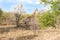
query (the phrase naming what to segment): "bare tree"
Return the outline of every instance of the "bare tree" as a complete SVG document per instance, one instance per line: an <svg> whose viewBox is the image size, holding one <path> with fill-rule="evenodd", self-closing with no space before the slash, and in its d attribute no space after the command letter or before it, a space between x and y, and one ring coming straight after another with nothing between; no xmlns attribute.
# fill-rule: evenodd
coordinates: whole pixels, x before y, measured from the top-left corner
<svg viewBox="0 0 60 40"><path fill-rule="evenodd" d="M16 23L16 27L19 27L19 21L21 18L22 13L24 12L23 5L21 4L22 5L18 5L15 9L14 7L15 13Z"/></svg>

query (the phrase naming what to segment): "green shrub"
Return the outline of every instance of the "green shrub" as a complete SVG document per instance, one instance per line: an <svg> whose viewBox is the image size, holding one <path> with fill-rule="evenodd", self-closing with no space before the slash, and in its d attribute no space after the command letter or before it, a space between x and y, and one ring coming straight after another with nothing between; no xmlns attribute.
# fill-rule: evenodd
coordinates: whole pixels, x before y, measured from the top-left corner
<svg viewBox="0 0 60 40"><path fill-rule="evenodd" d="M39 22L40 22L40 26L41 28L45 28L50 26L55 27L56 20L55 17L56 19L56 14L52 12L51 14L49 11L45 13L41 16L38 16Z"/></svg>

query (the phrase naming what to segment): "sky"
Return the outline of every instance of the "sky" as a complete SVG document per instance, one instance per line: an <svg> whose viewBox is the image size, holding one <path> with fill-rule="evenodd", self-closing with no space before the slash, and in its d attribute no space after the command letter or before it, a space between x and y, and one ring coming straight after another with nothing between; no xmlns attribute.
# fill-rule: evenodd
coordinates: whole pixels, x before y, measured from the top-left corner
<svg viewBox="0 0 60 40"><path fill-rule="evenodd" d="M23 6L26 12L28 13L32 13L35 9L36 7L39 11L45 9L43 10L47 10L51 7L48 5L45 7L44 8L44 4L40 4L40 0L0 0L0 8L2 8L2 10L7 11L13 11L15 6L17 6L19 4L23 4Z"/></svg>

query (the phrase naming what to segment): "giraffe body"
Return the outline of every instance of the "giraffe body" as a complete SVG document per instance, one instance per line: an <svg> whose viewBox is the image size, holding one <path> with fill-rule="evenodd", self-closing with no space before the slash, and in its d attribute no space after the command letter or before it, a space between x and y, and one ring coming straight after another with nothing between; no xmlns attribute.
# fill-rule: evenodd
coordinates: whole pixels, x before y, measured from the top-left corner
<svg viewBox="0 0 60 40"><path fill-rule="evenodd" d="M25 22L27 30L28 29L35 29L39 26L38 22L36 18L36 16L37 8L32 15L26 18Z"/></svg>

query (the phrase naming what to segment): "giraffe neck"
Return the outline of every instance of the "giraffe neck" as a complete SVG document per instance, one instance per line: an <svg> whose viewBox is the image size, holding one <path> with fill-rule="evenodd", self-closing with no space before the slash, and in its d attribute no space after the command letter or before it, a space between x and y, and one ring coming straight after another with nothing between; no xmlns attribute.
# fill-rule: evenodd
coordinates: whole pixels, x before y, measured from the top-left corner
<svg viewBox="0 0 60 40"><path fill-rule="evenodd" d="M36 16L36 12L39 10L36 9L32 15L27 18L32 19L33 17L33 20Z"/></svg>
<svg viewBox="0 0 60 40"><path fill-rule="evenodd" d="M32 17L35 17L38 10L37 7L36 9L32 15Z"/></svg>

